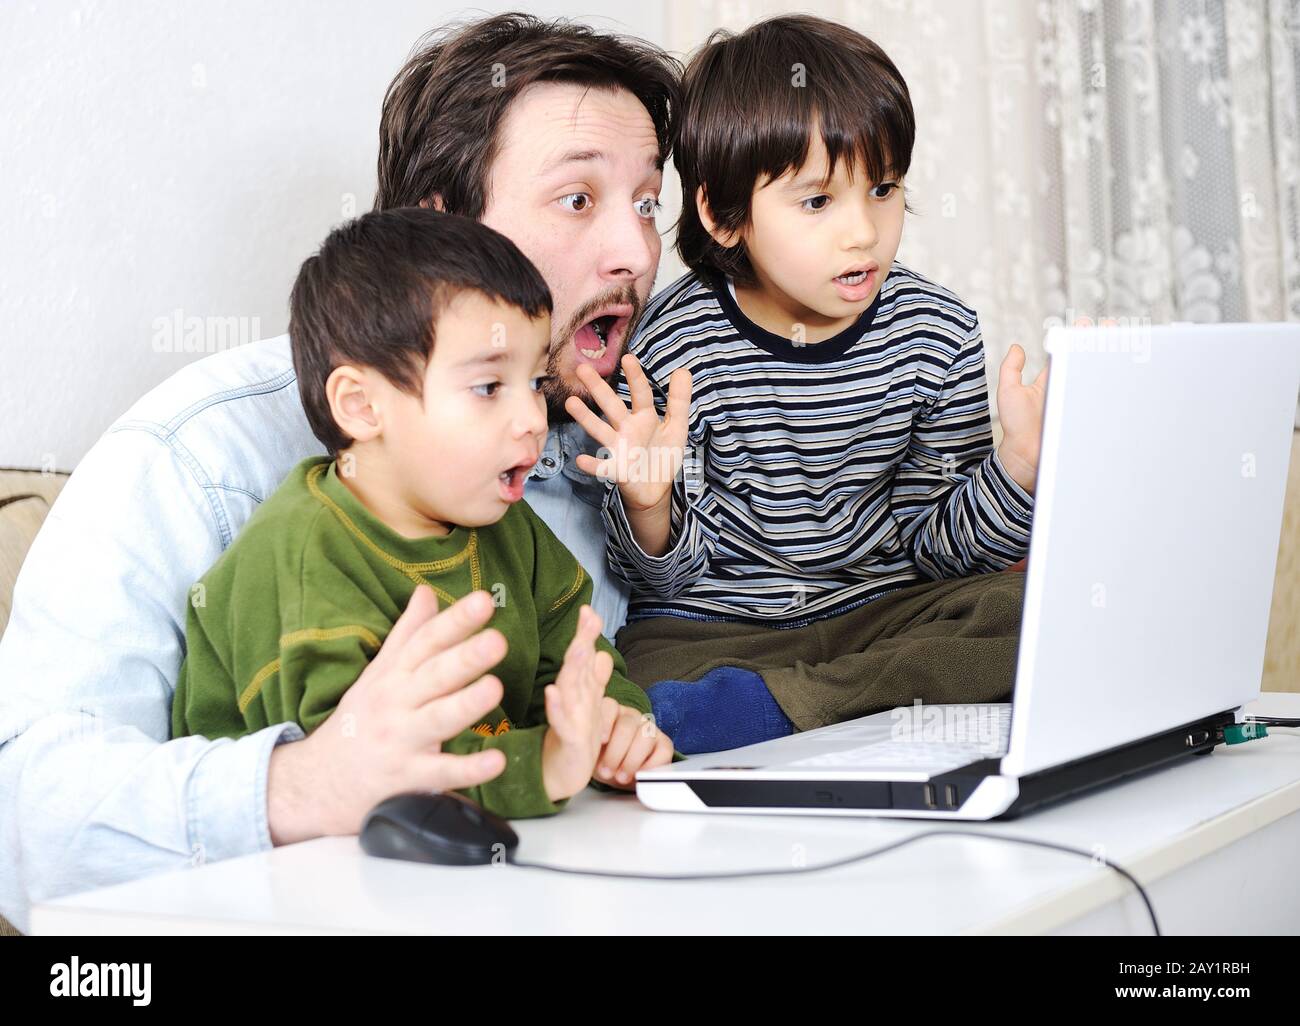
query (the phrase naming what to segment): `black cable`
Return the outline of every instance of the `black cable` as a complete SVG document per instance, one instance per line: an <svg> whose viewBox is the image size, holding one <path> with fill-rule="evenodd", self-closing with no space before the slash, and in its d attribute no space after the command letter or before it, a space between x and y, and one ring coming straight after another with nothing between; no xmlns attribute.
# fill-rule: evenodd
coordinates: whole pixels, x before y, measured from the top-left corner
<svg viewBox="0 0 1300 1026"><path fill-rule="evenodd" d="M1251 722L1263 724L1268 726L1289 727L1300 727L1300 718L1295 718L1264 716L1251 716L1246 718L1246 722Z"/></svg>
<svg viewBox="0 0 1300 1026"><path fill-rule="evenodd" d="M833 869L869 859L896 850L916 841L938 836L965 838L975 837L1022 844L1077 855L1095 862L1094 853L1052 842L985 832L936 829L913 835L876 849L812 866L748 870L733 872L710 872L671 874L656 874L582 869L511 860L509 864L518 867L573 875L635 880L660 881L720 880L772 876L792 875ZM1146 906L1155 936L1162 936L1152 903L1145 889L1133 874L1116 863L1104 859L1104 864L1132 883Z"/></svg>

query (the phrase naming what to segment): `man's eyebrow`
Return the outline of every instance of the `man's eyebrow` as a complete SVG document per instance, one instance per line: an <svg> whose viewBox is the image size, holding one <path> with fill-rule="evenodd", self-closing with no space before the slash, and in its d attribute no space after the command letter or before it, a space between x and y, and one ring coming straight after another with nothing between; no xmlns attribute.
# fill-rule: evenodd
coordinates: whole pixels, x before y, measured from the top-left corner
<svg viewBox="0 0 1300 1026"><path fill-rule="evenodd" d="M543 166L540 173L543 175L547 175L564 166L573 163L581 163L607 159L603 152L596 150L574 150L566 152Z"/></svg>
<svg viewBox="0 0 1300 1026"><path fill-rule="evenodd" d="M601 161L609 159L607 154L601 150L569 150L555 159L546 163L539 172L539 176L546 176L569 164ZM657 151L647 162L648 170L661 173L665 164L662 155Z"/></svg>

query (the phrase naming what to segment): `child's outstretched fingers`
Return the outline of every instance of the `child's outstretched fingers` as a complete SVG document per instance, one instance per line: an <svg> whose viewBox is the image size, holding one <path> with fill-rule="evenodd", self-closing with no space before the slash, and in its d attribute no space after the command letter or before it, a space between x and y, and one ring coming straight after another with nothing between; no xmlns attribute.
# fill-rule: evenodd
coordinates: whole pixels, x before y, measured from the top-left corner
<svg viewBox="0 0 1300 1026"><path fill-rule="evenodd" d="M586 656L594 650L594 638L589 637L591 626L588 617L595 617L594 612L589 607L584 605L580 610L576 629L574 635L566 649L561 667L560 676L566 676L566 669L571 673L581 666Z"/></svg>
<svg viewBox="0 0 1300 1026"><path fill-rule="evenodd" d="M1004 386L1022 384L1021 374L1024 368L1026 359L1025 351L1017 344L1013 343L1009 348L1000 367L999 373L1000 383Z"/></svg>
<svg viewBox="0 0 1300 1026"><path fill-rule="evenodd" d="M567 718L563 703L561 690L558 684L549 684L544 687L544 704L548 723L562 738L565 734L567 727Z"/></svg>
<svg viewBox="0 0 1300 1026"><path fill-rule="evenodd" d="M615 782L615 775L636 738L642 723L639 711L621 705L615 722L598 760L598 772L601 779L611 783Z"/></svg>
<svg viewBox="0 0 1300 1026"><path fill-rule="evenodd" d="M617 700L610 697L603 697L601 701L601 744L604 745L608 743L614 725L619 715L621 707Z"/></svg>
<svg viewBox="0 0 1300 1026"><path fill-rule="evenodd" d="M659 743L661 735L653 724L653 718L641 713L639 724L637 723L629 746L621 762L616 769L615 778L617 783L625 785L634 782L636 771L644 767Z"/></svg>
<svg viewBox="0 0 1300 1026"><path fill-rule="evenodd" d="M598 650L589 662L588 683L598 699L603 696L613 671L613 661L612 656L608 651Z"/></svg>
<svg viewBox="0 0 1300 1026"><path fill-rule="evenodd" d="M574 635L566 651L566 657L579 651L586 652L592 650L596 638L600 634L602 627L601 619L590 606L584 604L580 610Z"/></svg>
<svg viewBox="0 0 1300 1026"><path fill-rule="evenodd" d="M629 752L629 757L624 760L623 768L629 775L628 787L635 786L636 773L643 769L650 769L671 763L673 754L673 745L670 739L661 732L657 732L652 747L638 763L633 760Z"/></svg>
<svg viewBox="0 0 1300 1026"><path fill-rule="evenodd" d="M666 735L659 731L655 748L641 768L647 769L671 763L674 749L672 740Z"/></svg>

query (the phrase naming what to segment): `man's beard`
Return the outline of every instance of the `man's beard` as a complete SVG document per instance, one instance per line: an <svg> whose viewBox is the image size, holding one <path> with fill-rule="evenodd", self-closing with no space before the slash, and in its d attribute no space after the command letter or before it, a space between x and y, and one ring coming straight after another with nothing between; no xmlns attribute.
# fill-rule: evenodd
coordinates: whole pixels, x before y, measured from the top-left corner
<svg viewBox="0 0 1300 1026"><path fill-rule="evenodd" d="M548 421L551 427L574 421L564 405L568 397L575 395L590 407L595 408L585 388L578 382L577 390L560 376L560 355L574 346L576 333L584 325L602 308L614 304L626 304L633 308L620 343L623 353L628 352L628 344L637 327L645 306L634 286L628 285L608 290L575 312L559 336L553 336L549 352L546 373L549 379L543 389L548 411ZM620 373L621 355L620 359L605 380L612 385ZM576 377L577 364L575 356L571 365Z"/></svg>

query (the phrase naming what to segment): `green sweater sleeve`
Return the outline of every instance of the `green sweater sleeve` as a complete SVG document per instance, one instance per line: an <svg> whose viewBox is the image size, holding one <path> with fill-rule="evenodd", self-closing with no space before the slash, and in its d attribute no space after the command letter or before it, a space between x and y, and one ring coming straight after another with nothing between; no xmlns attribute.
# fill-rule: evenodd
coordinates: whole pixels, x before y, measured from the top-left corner
<svg viewBox="0 0 1300 1026"><path fill-rule="evenodd" d="M522 818L549 815L562 810L569 799L551 802L545 791L542 774L542 744L548 726L543 723L531 726L523 726L489 737L466 730L443 744L443 751L459 755L469 754L492 748L500 749L506 757L506 769L495 778L475 787L463 789L459 792L478 803L485 810L506 818Z"/></svg>
<svg viewBox="0 0 1300 1026"><path fill-rule="evenodd" d="M219 643L209 628L206 615L206 592L204 596L204 605L198 605L192 600L187 604L186 649L173 694L171 716L173 737L201 734L213 738L239 736L246 732L246 726L237 704L237 689L232 668L219 651Z"/></svg>
<svg viewBox="0 0 1300 1026"><path fill-rule="evenodd" d="M357 584L349 564L326 548L328 523L319 512L307 519L279 491L258 512L271 514L254 521L203 577L187 610L186 655L172 703L173 735L198 734L213 738L241 736L276 723L296 722L310 735L334 710L343 694L354 684L376 652L393 619L393 610L378 605L374 596Z"/></svg>

